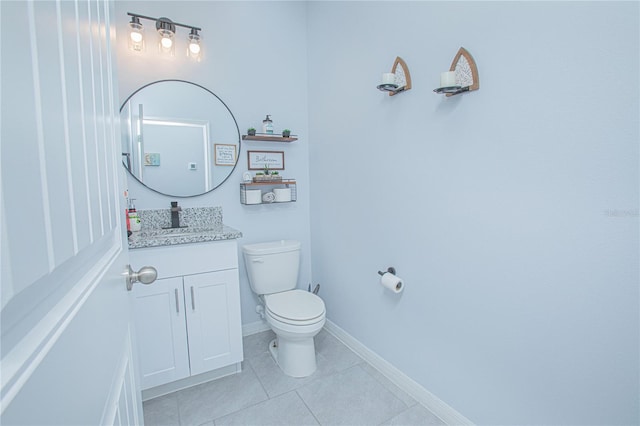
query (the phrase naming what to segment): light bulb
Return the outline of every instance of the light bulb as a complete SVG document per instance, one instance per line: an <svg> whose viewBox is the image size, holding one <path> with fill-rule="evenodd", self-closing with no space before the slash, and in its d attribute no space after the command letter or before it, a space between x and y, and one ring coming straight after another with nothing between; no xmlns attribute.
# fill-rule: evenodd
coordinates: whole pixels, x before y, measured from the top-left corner
<svg viewBox="0 0 640 426"><path fill-rule="evenodd" d="M143 37L141 33L134 31L133 30L130 34L130 35L132 42L136 43L140 43L142 41Z"/></svg>
<svg viewBox="0 0 640 426"><path fill-rule="evenodd" d="M193 42L189 44L189 48L190 52L194 55L198 55L199 54L201 49L199 44L194 42Z"/></svg>
<svg viewBox="0 0 640 426"><path fill-rule="evenodd" d="M164 37L161 39L161 43L163 48L168 50L171 49L173 43L170 37Z"/></svg>

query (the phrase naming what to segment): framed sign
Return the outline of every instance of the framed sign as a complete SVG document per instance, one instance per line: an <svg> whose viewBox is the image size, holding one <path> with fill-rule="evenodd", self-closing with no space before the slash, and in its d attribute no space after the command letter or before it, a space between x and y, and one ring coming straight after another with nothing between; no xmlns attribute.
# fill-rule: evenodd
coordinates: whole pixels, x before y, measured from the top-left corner
<svg viewBox="0 0 640 426"><path fill-rule="evenodd" d="M248 151L248 170L262 170L266 168L273 170L284 170L284 151Z"/></svg>
<svg viewBox="0 0 640 426"><path fill-rule="evenodd" d="M236 146L232 144L214 144L215 154L215 165L226 166L234 166L236 163Z"/></svg>

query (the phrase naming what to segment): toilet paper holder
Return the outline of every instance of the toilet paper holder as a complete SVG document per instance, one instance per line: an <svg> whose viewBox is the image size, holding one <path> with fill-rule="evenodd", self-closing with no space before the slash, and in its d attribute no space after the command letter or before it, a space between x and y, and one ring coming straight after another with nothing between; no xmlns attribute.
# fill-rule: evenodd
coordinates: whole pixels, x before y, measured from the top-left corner
<svg viewBox="0 0 640 426"><path fill-rule="evenodd" d="M382 276L383 275L388 272L394 275L396 274L396 269L393 267L389 267L388 266L387 271L378 271L378 274Z"/></svg>
<svg viewBox="0 0 640 426"><path fill-rule="evenodd" d="M378 271L378 274L381 276L380 281L380 285L396 294L402 292L404 288L404 284L402 279L396 276L396 270L394 267L390 267L385 271Z"/></svg>

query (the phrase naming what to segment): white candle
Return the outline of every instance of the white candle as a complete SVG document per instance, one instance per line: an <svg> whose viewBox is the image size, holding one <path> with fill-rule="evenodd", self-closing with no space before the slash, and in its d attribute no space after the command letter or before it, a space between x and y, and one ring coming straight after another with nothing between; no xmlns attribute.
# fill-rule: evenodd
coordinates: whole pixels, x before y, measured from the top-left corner
<svg viewBox="0 0 640 426"><path fill-rule="evenodd" d="M395 75L394 73L383 73L382 76L382 84L396 84L396 80Z"/></svg>
<svg viewBox="0 0 640 426"><path fill-rule="evenodd" d="M455 71L446 71L448 72L443 72L441 73L440 82L440 87L448 87L455 86L456 82Z"/></svg>

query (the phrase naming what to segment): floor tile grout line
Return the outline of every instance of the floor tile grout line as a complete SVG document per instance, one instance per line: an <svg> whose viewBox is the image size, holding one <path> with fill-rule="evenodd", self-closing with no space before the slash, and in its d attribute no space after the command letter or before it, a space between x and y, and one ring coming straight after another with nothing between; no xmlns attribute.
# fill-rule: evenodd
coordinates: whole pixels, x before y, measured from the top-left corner
<svg viewBox="0 0 640 426"><path fill-rule="evenodd" d="M295 392L298 397L302 402L311 414L318 424L318 425L322 426L322 424L310 407L308 405L306 402L298 392L297 388L296 390L293 390L293 392Z"/></svg>
<svg viewBox="0 0 640 426"><path fill-rule="evenodd" d="M267 397L268 400L272 398L271 397L270 395L259 376L252 364L251 361L247 360L247 364L251 369L253 372L253 373L260 384Z"/></svg>
<svg viewBox="0 0 640 426"><path fill-rule="evenodd" d="M235 411L226 414L212 419L211 420L215 426L216 421L220 419L231 415L236 414L244 410L255 407L258 405L263 403L272 399L269 395L252 365L247 361L248 368L251 369L267 398L267 399L263 400L239 409Z"/></svg>
<svg viewBox="0 0 640 426"><path fill-rule="evenodd" d="M391 420L397 417L410 410L413 407L409 407L407 408L406 408L402 411L398 413L379 423L378 424L377 426L381 426L387 423Z"/></svg>
<svg viewBox="0 0 640 426"><path fill-rule="evenodd" d="M175 394L176 405L178 421L178 425L182 426L182 421L180 413L180 401L177 392L174 392Z"/></svg>

